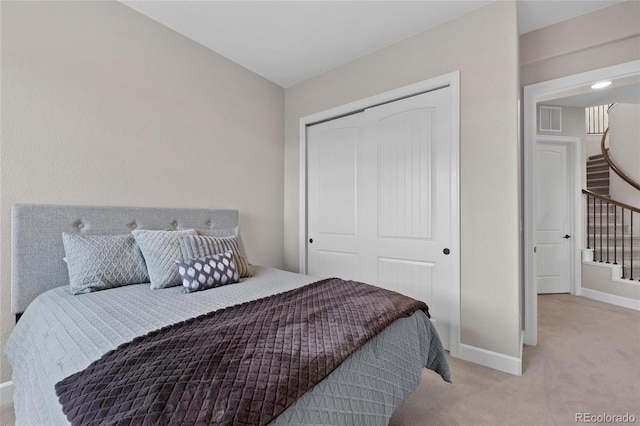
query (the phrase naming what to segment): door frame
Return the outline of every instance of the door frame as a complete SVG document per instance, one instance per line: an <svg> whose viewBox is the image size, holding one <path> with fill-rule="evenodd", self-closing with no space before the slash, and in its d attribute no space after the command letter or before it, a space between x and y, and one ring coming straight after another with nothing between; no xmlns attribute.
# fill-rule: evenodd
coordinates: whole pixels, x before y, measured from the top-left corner
<svg viewBox="0 0 640 426"><path fill-rule="evenodd" d="M538 135L536 139L536 149L541 143L563 145L567 147L568 183L569 191L572 195L569 209L570 216L568 230L572 236L570 246L569 260L571 258L570 279L570 293L574 295L581 295L581 256L578 255L582 246L582 232L583 204L581 201L581 189L585 183L582 178L586 173L586 153L581 137L560 136ZM535 229L536 219L534 215L535 209L532 213L533 224ZM534 269L537 265L537 259L534 255Z"/></svg>
<svg viewBox="0 0 640 426"><path fill-rule="evenodd" d="M572 89L578 89L604 79L614 79L640 75L640 60L624 63L525 86L524 91L523 113L524 117L524 189L524 300L524 345L537 345L537 286L535 280L535 258L533 250L535 245L535 221L533 216L535 172L535 146L537 137L536 106L539 101L553 99L553 96ZM582 231L582 222L579 227Z"/></svg>
<svg viewBox="0 0 640 426"><path fill-rule="evenodd" d="M450 354L457 358L460 345L460 195L459 185L460 177L459 163L460 145L460 71L455 71L450 73L402 87L300 118L299 126L299 161L300 195L299 218L300 227L299 232L299 272L307 274L307 246L306 242L308 237L307 227L307 127L311 125L362 111L368 108L446 87L450 87L451 141L450 147L451 193L451 261L454 267L451 273L452 286L451 291L452 301L450 317Z"/></svg>

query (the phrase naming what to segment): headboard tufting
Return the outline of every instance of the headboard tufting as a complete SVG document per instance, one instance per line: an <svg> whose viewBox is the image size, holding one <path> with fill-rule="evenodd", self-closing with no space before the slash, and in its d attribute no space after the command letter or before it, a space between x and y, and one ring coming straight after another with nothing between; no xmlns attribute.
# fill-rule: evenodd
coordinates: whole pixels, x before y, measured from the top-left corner
<svg viewBox="0 0 640 426"><path fill-rule="evenodd" d="M64 250L61 232L82 234L113 235L129 233L133 229L167 230L176 229L210 229L231 228L238 225L238 210L124 207L17 204L12 208L11 283L12 313L17 314L23 313L31 301L40 294L50 289L68 284L68 271L63 260Z"/></svg>

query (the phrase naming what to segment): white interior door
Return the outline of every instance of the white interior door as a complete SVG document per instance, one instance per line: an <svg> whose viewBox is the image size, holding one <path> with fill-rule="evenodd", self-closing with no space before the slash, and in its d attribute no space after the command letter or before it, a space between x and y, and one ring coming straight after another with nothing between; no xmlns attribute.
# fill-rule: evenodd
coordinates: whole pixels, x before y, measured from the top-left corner
<svg viewBox="0 0 640 426"><path fill-rule="evenodd" d="M312 275L350 278L387 288L424 301L428 304L439 335L448 349L450 340L451 270L454 266L448 255L451 239L450 93L448 87L368 109L361 113L312 126L308 130L308 189L308 273Z"/></svg>
<svg viewBox="0 0 640 426"><path fill-rule="evenodd" d="M566 144L538 142L536 150L535 215L536 225L535 237L536 253L536 278L538 293L569 293L571 289L571 270L572 264L570 260L571 248L570 240L571 236L571 205L572 195L570 191L569 150Z"/></svg>

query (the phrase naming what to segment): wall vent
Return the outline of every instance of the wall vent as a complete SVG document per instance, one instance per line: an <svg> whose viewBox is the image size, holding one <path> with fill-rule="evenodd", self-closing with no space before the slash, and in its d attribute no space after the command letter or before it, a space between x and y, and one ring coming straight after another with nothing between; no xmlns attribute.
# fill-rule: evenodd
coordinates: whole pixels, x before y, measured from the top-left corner
<svg viewBox="0 0 640 426"><path fill-rule="evenodd" d="M545 106L540 106L539 111L539 131L558 132L562 132L562 127L561 123L562 119L562 111L561 107Z"/></svg>

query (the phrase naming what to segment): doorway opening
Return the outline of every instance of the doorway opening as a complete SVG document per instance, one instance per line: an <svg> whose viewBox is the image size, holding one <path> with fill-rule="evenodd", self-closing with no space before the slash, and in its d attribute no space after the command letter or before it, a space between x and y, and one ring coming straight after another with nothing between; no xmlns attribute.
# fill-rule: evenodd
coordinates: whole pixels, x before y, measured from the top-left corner
<svg viewBox="0 0 640 426"><path fill-rule="evenodd" d="M537 137L537 103L554 101L565 99L600 95L597 104L621 102L614 97L628 95L628 87L640 85L640 60L639 60L530 85L524 88L524 315L524 344L537 345L537 297L538 291L536 279L536 272L538 268L535 250L536 243L535 226L536 222L535 195L537 175L536 151ZM607 79L614 83L609 87L619 89L594 93L590 88L591 84ZM579 242L584 228L582 215L578 212L576 219L578 230L574 245ZM579 292L580 282L574 277L576 294Z"/></svg>

